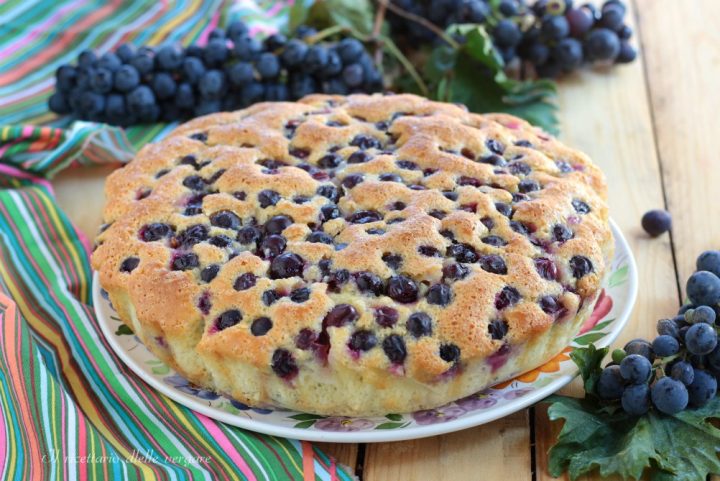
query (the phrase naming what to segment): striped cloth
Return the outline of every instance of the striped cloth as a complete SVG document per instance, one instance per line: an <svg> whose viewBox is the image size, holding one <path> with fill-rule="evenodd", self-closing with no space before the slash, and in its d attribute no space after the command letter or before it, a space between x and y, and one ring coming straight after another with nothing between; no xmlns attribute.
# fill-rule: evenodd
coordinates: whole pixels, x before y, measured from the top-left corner
<svg viewBox="0 0 720 481"><path fill-rule="evenodd" d="M23 0L0 3L0 127L0 175L0 480L75 479L344 480L353 479L330 458L309 443L256 434L216 422L178 404L153 390L124 366L102 337L92 308L88 242L57 206L48 178L66 168L129 160L137 147L173 128L167 125L134 127L126 131L88 122L62 123L48 113L45 102L52 89L54 68L72 60L80 49L91 47L104 51L119 43L154 44L168 38L189 42L204 38L210 30L232 16L248 15L263 21L255 30L270 29L284 22L287 5L270 2L188 2L59 0L39 2Z"/></svg>

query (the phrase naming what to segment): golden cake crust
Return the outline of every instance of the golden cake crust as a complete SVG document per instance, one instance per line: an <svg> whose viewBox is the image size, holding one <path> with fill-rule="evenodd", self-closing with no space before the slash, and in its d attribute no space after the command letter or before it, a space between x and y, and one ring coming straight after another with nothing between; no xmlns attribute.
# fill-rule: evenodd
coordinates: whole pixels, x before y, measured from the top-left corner
<svg viewBox="0 0 720 481"><path fill-rule="evenodd" d="M119 314L151 350L193 382L255 405L272 405L327 414L366 415L434 407L540 365L567 344L592 309L612 251L603 174L588 158L520 119L505 114L475 115L459 106L429 101L414 95L309 96L296 103L260 103L241 111L208 115L181 125L162 141L144 147L132 162L110 175L106 185L105 226L91 261Z"/></svg>

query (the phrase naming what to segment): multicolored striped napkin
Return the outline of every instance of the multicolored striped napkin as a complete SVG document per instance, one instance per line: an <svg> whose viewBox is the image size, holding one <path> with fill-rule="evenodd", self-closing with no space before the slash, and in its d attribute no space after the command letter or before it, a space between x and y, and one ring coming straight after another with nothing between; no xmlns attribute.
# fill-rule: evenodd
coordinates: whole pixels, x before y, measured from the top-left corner
<svg viewBox="0 0 720 481"><path fill-rule="evenodd" d="M134 127L126 131L86 122L40 126L56 120L47 112L46 101L52 90L54 70L62 63L71 62L82 48L110 49L119 43L154 44L169 38L193 43L229 17L253 18L255 30L270 29L284 21L288 4L277 2L189 2L53 0L41 1L18 0L0 3L0 225L0 480L68 479L148 479L351 480L351 476L310 443L261 435L225 425L192 411L159 394L128 370L111 350L99 330L92 306L88 242L56 205L49 177L66 168L128 160L139 145L159 137L174 126L166 125Z"/></svg>

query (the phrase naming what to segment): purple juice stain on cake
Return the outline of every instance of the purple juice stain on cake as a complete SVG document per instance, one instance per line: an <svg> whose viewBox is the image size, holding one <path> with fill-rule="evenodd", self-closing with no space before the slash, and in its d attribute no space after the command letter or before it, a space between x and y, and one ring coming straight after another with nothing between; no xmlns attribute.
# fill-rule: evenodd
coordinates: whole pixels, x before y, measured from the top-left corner
<svg viewBox="0 0 720 481"><path fill-rule="evenodd" d="M503 344L496 352L492 354L488 357L486 362L490 365L492 374L495 372L506 364L511 354L511 347L507 344Z"/></svg>
<svg viewBox="0 0 720 481"><path fill-rule="evenodd" d="M211 295L209 291L203 292L198 301L198 309L205 315L209 314L212 306L211 299Z"/></svg>

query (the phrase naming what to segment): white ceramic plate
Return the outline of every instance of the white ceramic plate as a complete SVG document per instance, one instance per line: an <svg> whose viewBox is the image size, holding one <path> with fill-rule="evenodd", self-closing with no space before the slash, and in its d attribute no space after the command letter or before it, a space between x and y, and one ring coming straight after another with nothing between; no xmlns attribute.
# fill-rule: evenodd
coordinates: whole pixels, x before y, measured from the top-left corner
<svg viewBox="0 0 720 481"><path fill-rule="evenodd" d="M568 355L572 348L594 342L596 346L605 347L614 341L627 321L637 295L637 269L629 246L616 225L611 223L615 241L615 255L600 298L593 314L570 346L548 363L515 379L436 409L404 414L389 414L383 417L344 418L323 416L293 411L252 408L192 385L155 357L122 323L99 285L97 272L94 279L93 299L99 323L108 342L128 367L149 384L175 401L207 416L232 425L262 433L303 440L329 442L382 442L413 439L457 431L490 422L520 410L550 395L571 381L577 374L577 368Z"/></svg>

